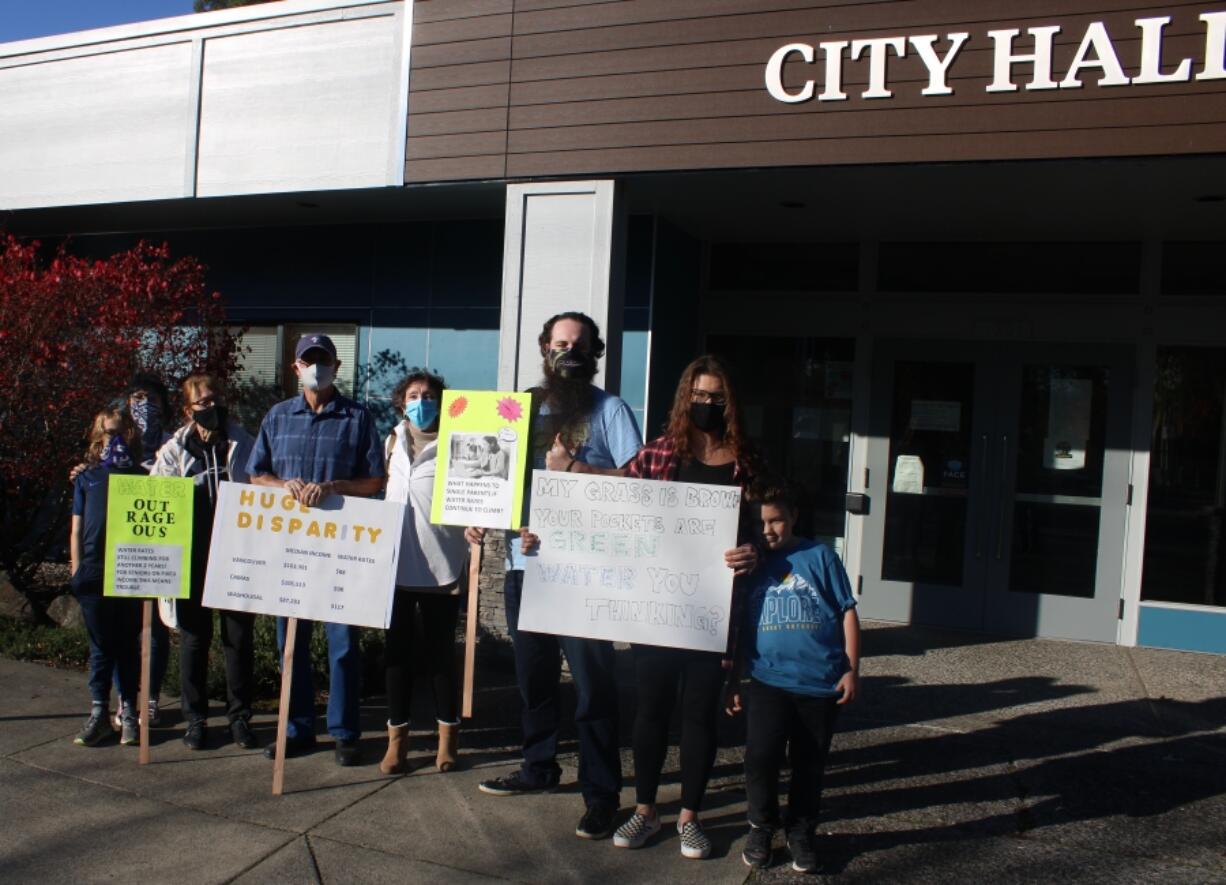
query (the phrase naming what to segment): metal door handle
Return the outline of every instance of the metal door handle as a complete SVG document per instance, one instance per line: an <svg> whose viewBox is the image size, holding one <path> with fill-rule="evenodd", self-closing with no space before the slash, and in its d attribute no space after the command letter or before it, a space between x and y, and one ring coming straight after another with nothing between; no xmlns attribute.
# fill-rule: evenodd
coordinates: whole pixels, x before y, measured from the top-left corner
<svg viewBox="0 0 1226 885"><path fill-rule="evenodd" d="M1005 519L1004 512L1006 505L1004 491L1008 473L1008 435L1002 435L1001 464L1001 472L999 489L1001 493L1001 500L998 512L998 527L995 559L1001 560L1003 552L1003 531Z"/></svg>
<svg viewBox="0 0 1226 885"><path fill-rule="evenodd" d="M981 445L979 463L979 489L978 494L983 495L986 489L987 460L988 448L988 434L984 433L981 437ZM983 554L983 537L985 533L980 523L975 529L976 541L975 559L981 559ZM973 489L971 495L975 494Z"/></svg>

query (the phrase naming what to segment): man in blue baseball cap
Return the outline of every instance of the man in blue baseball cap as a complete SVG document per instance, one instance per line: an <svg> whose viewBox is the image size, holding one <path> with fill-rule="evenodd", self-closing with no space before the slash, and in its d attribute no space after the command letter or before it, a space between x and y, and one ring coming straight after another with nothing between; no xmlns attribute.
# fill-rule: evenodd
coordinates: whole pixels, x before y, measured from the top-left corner
<svg viewBox="0 0 1226 885"><path fill-rule="evenodd" d="M325 333L305 334L296 344L294 370L303 386L302 394L274 405L265 416L247 467L253 484L282 488L306 506L313 506L329 495L371 496L381 491L384 473L383 451L368 409L337 392L334 381L340 364L334 343ZM359 716L361 665L357 627L328 623L324 625L329 647L330 689L327 710L327 729L334 739L336 764L347 766L358 762ZM313 621L298 620L287 732L287 756L304 753L315 745L314 691L309 650ZM278 618L278 646L283 653L287 619ZM269 759L275 757L275 745L264 750Z"/></svg>

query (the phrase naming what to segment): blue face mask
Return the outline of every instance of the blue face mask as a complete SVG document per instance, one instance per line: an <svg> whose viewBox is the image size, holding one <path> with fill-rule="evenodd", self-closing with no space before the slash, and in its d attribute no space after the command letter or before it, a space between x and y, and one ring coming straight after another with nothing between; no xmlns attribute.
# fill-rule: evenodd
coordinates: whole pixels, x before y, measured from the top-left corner
<svg viewBox="0 0 1226 885"><path fill-rule="evenodd" d="M111 470L131 468L133 464L129 450L123 439L117 436L113 436L110 441L104 448L100 455L101 464Z"/></svg>
<svg viewBox="0 0 1226 885"><path fill-rule="evenodd" d="M418 399L406 403L405 410L405 415L412 424L420 430L425 430L432 426L438 417L439 413L439 404L436 400Z"/></svg>

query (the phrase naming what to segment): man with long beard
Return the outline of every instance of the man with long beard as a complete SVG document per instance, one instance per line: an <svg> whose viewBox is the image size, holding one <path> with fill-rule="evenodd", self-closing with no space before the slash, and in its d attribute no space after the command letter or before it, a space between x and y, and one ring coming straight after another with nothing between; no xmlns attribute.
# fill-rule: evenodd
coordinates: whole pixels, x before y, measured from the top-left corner
<svg viewBox="0 0 1226 885"><path fill-rule="evenodd" d="M506 578L504 587L506 616L514 650L517 680L523 703L523 760L517 772L481 782L478 789L490 795L507 796L549 791L557 786L561 770L556 760L559 720L560 652L566 655L578 696L575 718L580 740L578 777L586 809L575 831L580 838L599 839L611 834L622 785L618 733L618 707L612 642L519 631L517 627L525 562L540 540L526 528L509 536ZM619 475L641 446L641 435L632 411L624 401L590 384L605 346L595 321L581 313L566 312L547 320L538 339L543 360L543 386L534 389L534 467L576 473ZM484 530L471 528L466 531L469 542L479 542Z"/></svg>

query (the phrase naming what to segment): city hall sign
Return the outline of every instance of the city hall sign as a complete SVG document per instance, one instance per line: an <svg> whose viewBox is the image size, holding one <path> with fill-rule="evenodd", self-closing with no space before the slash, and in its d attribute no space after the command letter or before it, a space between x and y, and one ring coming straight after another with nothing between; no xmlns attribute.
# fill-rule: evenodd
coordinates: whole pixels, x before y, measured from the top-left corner
<svg viewBox="0 0 1226 885"><path fill-rule="evenodd" d="M1135 26L1140 30L1141 50L1138 70L1125 72L1104 22L1094 21L1087 26L1067 71L1053 71L1053 47L1061 25L1026 28L1029 46L1014 46L1021 29L989 30L986 35L993 42L993 78L984 91L991 93L1013 92L1019 89L1015 74L1027 91L1082 88L1084 79L1095 79L1099 87L1226 79L1226 12L1211 12L1198 15L1204 27L1204 53L1198 64L1193 58L1184 58L1172 69L1162 72L1163 32L1172 19L1168 16L1136 19ZM859 94L862 99L890 99L894 93L890 90L888 60L891 53L900 59L913 50L925 66L929 80L920 93L926 96L953 95L947 79L971 35L967 32L946 33L943 45L938 34L824 41L814 44L797 42L782 46L771 55L765 70L765 88L774 99L786 103L847 101L843 79L844 61L868 60L867 86ZM809 64L821 69L821 79L814 77L802 80L789 78L790 87L784 84L785 67Z"/></svg>

